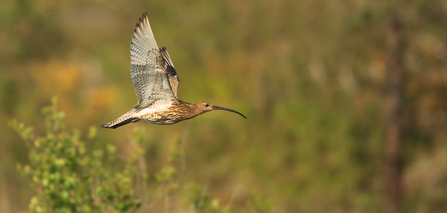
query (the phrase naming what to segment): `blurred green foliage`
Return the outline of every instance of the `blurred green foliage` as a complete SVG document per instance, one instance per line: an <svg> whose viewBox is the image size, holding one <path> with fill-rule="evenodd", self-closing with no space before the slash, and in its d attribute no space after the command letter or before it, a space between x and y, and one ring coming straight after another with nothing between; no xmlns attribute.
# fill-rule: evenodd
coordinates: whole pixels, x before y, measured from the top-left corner
<svg viewBox="0 0 447 213"><path fill-rule="evenodd" d="M63 121L64 113L57 111L57 106L54 99L52 106L43 108L47 132L45 136L35 136L31 127L27 127L15 120L10 121L10 126L19 133L30 149L29 159L30 165L18 165L19 170L31 178L35 195L30 199L29 212L127 212L138 209L141 204L139 200L135 198L131 183L137 172L132 163L128 163L125 169L121 172L111 172L103 165L112 163L115 155L115 148L110 144L105 154L103 150L86 151L85 142L80 141L80 131L74 131L70 134L66 129ZM94 139L96 130L92 127L89 134L89 141ZM104 162L104 155L111 156Z"/></svg>
<svg viewBox="0 0 447 213"><path fill-rule="evenodd" d="M0 133L0 212L24 212L36 191L27 184L29 180L16 171L17 163L32 167L30 137L25 144L7 125L7 121L16 118L35 127L32 132L23 127L22 136L40 138L32 134L50 131L43 124L39 109L48 105L51 97L58 96L60 109L65 112L65 129L88 129L111 120L137 104L129 75L129 45L134 27L142 13L147 12L158 44L168 48L180 78L179 98L189 102L208 101L215 105L233 108L247 115L247 121L221 112L212 112L172 126L159 126L140 123L128 125L115 130L91 129L84 140L82 134L67 131L62 138L54 136L52 140L84 141L84 155L79 152L81 145L76 145L77 155L97 159L109 174L125 174L126 168L135 168L134 195L142 202L139 211L166 212L166 205L173 212L187 206L191 212L216 210L290 212L383 212L383 157L386 116L385 107L385 94L388 77L386 68L388 53L386 40L391 1L346 0L340 1L302 0L194 1L98 1L2 0L0 4ZM402 20L402 32L406 47L403 53L405 66L403 110L404 122L402 175L403 207L404 212L444 212L447 208L446 182L447 122L447 39L447 4L443 1L404 0L397 11ZM59 150L57 146L40 146L41 150ZM66 168L67 175L83 176ZM36 194L40 202L45 194ZM93 150L101 150L95 158ZM117 180L117 176L111 175L109 180Z"/></svg>

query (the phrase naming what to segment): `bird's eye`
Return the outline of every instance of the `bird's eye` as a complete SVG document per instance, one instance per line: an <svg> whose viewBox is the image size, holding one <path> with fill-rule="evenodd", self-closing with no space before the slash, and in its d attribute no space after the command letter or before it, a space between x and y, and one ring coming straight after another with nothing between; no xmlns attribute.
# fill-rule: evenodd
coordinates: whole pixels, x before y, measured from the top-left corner
<svg viewBox="0 0 447 213"><path fill-rule="evenodd" d="M205 107L209 107L211 105L207 103L206 103Z"/></svg>

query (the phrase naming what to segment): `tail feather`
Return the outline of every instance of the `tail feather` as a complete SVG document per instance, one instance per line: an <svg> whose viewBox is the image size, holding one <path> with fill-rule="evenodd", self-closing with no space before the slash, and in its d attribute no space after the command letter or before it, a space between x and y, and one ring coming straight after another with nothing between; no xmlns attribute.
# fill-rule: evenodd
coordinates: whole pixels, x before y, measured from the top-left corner
<svg viewBox="0 0 447 213"><path fill-rule="evenodd" d="M135 113L135 109L133 109L128 112L124 114L118 118L112 121L101 125L101 127L106 128L110 128L114 129L119 127L130 123L139 121L140 119L133 117L134 113Z"/></svg>
<svg viewBox="0 0 447 213"><path fill-rule="evenodd" d="M108 123L102 124L101 127L106 128L110 128L115 129L121 126L134 122L138 121L140 119L128 119L117 123L113 123L113 121Z"/></svg>

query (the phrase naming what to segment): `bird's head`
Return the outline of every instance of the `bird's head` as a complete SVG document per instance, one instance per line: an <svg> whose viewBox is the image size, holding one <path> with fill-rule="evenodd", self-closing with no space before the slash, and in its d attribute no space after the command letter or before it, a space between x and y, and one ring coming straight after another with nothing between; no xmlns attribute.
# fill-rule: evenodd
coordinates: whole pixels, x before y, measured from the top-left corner
<svg viewBox="0 0 447 213"><path fill-rule="evenodd" d="M231 109L217 106L211 105L210 103L206 102L200 102L196 104L198 110L200 114L214 110L223 110L235 113L240 115L245 118L247 118L244 115L239 112L236 111Z"/></svg>

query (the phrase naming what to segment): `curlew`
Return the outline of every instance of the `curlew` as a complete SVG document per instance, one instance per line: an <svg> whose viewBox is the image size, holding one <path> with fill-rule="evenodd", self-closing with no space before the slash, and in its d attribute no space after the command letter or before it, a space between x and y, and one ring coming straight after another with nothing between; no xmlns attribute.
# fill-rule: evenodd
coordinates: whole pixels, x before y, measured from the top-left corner
<svg viewBox="0 0 447 213"><path fill-rule="evenodd" d="M153 124L164 125L168 125L177 123L181 121L193 118L201 114L215 110L224 110L238 114L245 118L243 114L231 109L212 105L207 102L201 102L194 104L189 103L179 100L177 94L177 89L179 85L179 79L167 50L165 47L159 48L152 32L148 18L147 13L144 13L137 24L132 38L131 47L131 58L130 73L136 95L139 103L132 109L118 118L110 122L100 125L104 128L116 128L131 123L141 121Z"/></svg>

